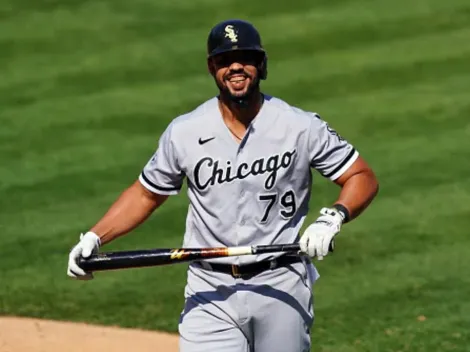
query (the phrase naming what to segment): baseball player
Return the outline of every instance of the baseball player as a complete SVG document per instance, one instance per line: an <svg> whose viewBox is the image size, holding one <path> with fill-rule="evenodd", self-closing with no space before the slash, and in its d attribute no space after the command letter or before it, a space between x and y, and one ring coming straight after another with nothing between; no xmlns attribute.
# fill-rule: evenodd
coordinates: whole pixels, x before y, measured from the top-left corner
<svg viewBox="0 0 470 352"><path fill-rule="evenodd" d="M186 301L179 320L180 352L214 351L237 352L310 352L310 333L314 318L312 286L319 276L311 258L323 259L328 253L328 248L344 224L356 218L370 203L377 194L378 184L373 172L354 147L339 135L316 113L305 111L260 91L260 81L267 78L267 57L258 32L252 24L241 20L227 20L216 25L209 33L207 45L207 67L220 92L191 111L174 119L161 136L156 150L144 167L135 183L125 190L97 224L80 236L80 241L69 253L68 276L79 279L93 279L92 274L83 271L77 264L80 256L87 258L105 244L129 232L147 219L169 196L178 194L185 179L188 186L189 205L182 247L215 247L277 244L300 242L301 255L264 254L196 261L189 264L184 295ZM300 233L304 220L307 216L313 176L312 169L340 186L337 201L321 209L317 220Z"/></svg>

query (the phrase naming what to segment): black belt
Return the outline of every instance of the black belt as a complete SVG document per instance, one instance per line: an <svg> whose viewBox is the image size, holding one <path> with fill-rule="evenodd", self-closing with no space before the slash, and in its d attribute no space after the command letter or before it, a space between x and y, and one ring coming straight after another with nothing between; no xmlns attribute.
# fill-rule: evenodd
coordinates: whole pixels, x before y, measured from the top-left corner
<svg viewBox="0 0 470 352"><path fill-rule="evenodd" d="M249 276L254 276L264 271L268 270L272 270L278 267L283 267L295 263L302 262L301 258L298 256L291 256L285 255L275 259L262 261L250 264L242 265L235 265L215 263L207 263L211 270L216 272L220 272L232 275L235 278L239 278ZM203 268L207 268L204 265Z"/></svg>

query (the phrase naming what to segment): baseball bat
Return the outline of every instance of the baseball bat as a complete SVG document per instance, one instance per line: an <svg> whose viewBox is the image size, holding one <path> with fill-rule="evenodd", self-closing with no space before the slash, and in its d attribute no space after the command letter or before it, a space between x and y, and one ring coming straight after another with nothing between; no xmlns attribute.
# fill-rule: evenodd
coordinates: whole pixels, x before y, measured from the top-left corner
<svg viewBox="0 0 470 352"><path fill-rule="evenodd" d="M89 272L121 269L168 265L202 259L208 259L234 256L251 255L280 252L285 253L296 254L300 254L300 245L297 243L293 244L264 245L246 246L225 247L203 248L172 248L124 251L108 252L104 252L92 255L88 258L80 258L78 264L84 271ZM334 249L334 241L331 241L329 249L331 253Z"/></svg>

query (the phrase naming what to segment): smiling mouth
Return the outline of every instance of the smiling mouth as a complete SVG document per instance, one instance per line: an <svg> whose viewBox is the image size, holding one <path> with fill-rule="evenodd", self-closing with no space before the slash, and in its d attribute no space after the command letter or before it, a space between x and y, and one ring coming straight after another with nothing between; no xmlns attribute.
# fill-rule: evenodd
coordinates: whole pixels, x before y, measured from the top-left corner
<svg viewBox="0 0 470 352"><path fill-rule="evenodd" d="M242 82L246 80L246 77L237 77L229 79L229 82L233 83Z"/></svg>
<svg viewBox="0 0 470 352"><path fill-rule="evenodd" d="M245 89L247 79L251 77L244 74L234 74L236 75L227 76L226 81L231 88L231 89L236 90L240 90Z"/></svg>
<svg viewBox="0 0 470 352"><path fill-rule="evenodd" d="M228 76L227 80L232 83L242 82L246 80L247 78L247 76L245 75L233 75L229 77Z"/></svg>

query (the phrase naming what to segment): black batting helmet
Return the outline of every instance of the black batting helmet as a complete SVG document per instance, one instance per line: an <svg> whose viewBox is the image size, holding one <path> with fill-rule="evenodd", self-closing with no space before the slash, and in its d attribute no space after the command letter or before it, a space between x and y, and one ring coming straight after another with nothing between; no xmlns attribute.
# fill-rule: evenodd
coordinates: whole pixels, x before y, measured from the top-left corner
<svg viewBox="0 0 470 352"><path fill-rule="evenodd" d="M246 21L237 19L232 19L221 22L215 25L210 31L207 42L207 55L209 57L226 52L237 50L249 50L258 52L263 54L263 59L259 69L260 79L267 79L267 56L262 44L260 35L257 29L250 23Z"/></svg>

